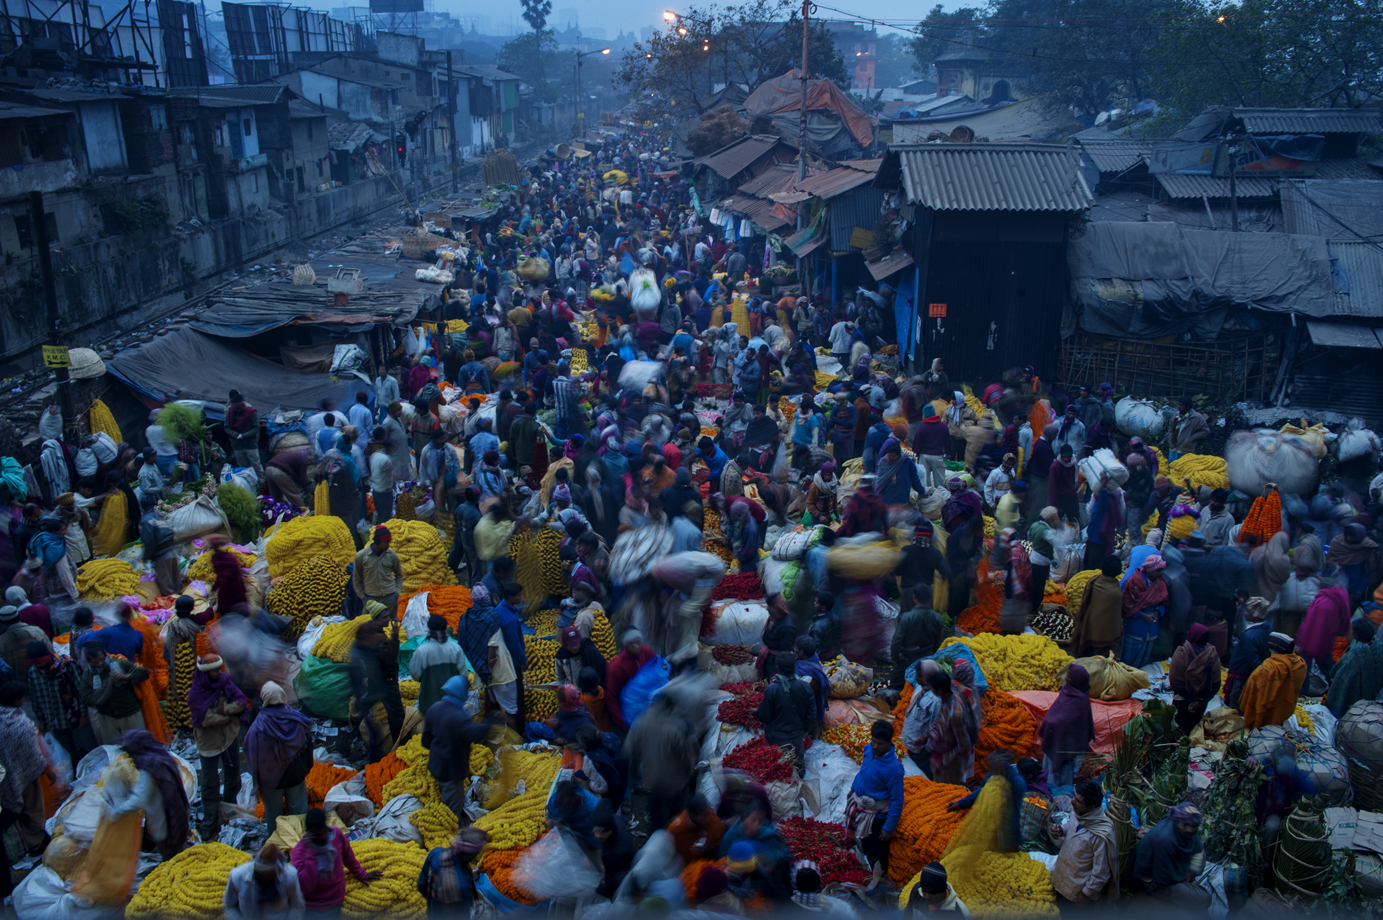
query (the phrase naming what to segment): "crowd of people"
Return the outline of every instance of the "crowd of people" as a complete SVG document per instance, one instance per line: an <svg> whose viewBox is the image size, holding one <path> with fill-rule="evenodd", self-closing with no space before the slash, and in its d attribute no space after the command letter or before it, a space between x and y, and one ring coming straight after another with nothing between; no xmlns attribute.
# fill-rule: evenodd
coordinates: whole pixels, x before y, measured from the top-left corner
<svg viewBox="0 0 1383 920"><path fill-rule="evenodd" d="M270 453L257 407L230 391L221 427L225 463L248 471L268 499L307 512L322 499L357 540L343 616L361 619L350 656L351 695L370 763L403 739L401 677L419 682L417 708L428 767L461 828L452 844L431 850L416 885L434 913L466 911L477 896L474 861L487 842L467 811L470 752L498 727L563 749L577 769L557 783L546 808L547 826L565 829L599 872L598 895L656 912L687 906L682 867L713 859L691 883L700 909L739 915L781 906L851 915L859 904L823 891L820 866L793 858L775 825L782 817L763 785L733 775L718 805L695 793L715 690L696 666L711 591L727 572L753 573L780 538L804 527L814 533L792 592L764 590L765 621L755 661L763 739L786 749L799 771L825 728L831 683L822 664L839 656L879 670L892 692L913 688L900 728L878 720L851 788L846 824L878 887L906 800L904 774L973 788L949 807L976 810L988 794L1012 803L1016 823L995 844L1014 851L1025 844L1016 816L1029 788L1050 795L1070 818L1051 832L1060 844L1050 879L1063 912L1132 893L1191 909L1205 906L1198 808L1182 802L1144 836L1121 878L1119 844L1089 763L1096 738L1087 668L1074 663L1037 731L1041 760L998 750L977 768L974 750L984 720L973 662L934 657L981 595L996 597L996 633L1028 633L1055 572L1089 574L1066 647L1075 658L1112 658L1137 669L1166 659L1177 727L1189 735L1218 696L1252 729L1288 720L1313 668L1330 681L1329 708L1338 715L1383 690L1383 646L1374 640L1383 570L1378 495L1325 490L1302 517L1285 513L1266 541L1241 533L1250 499L1226 489L1196 489L1161 466L1211 438L1212 424L1185 398L1160 445L1119 433L1110 384L1052 388L1029 366L971 394L939 360L908 376L885 330L893 330L894 291L885 284L834 303L815 290L770 293L776 252L758 237L733 240L701 223L687 179L663 168L657 137L633 134L592 158L626 174L614 183L583 161L543 158L481 230L456 240L454 271L437 324L416 330L344 410L331 403L304 418L305 445ZM0 826L15 826L26 854L46 849L44 787L65 794L50 737L73 765L104 744L130 755L103 822L140 814L147 845L165 857L218 834L248 772L271 832L281 815L305 815L304 834L290 849L268 844L229 877L223 905L231 918L339 912L350 876L371 883L344 833L308 802L305 780L314 763L313 721L253 645L285 640L289 621L264 612L263 591L222 538L211 539L213 585L203 598L186 592L171 529L157 506L206 459L169 435L154 411L142 455L126 444L95 474L78 475L75 450L47 440L32 491L0 469L8 497L0 560L10 584L0 611ZM400 675L400 602L406 566L387 527L403 493L420 485L454 537L447 562L471 600L455 628L435 614ZM171 614L153 640L128 602L100 615L78 595L78 568L135 540ZM529 717L525 628L534 610L557 610L556 713ZM519 583L512 538L547 527L558 533L562 591L536 598ZM850 578L829 564L833 550L871 540L898 540L898 564L871 578ZM901 894L908 911L970 913L937 861ZM630 579L612 561L640 541L681 567L653 578L653 557ZM200 817L167 742L187 732L195 745ZM667 664L663 692L630 706L651 662ZM1109 450L1128 476L1081 474L1080 461ZM599 620L614 628L617 651L608 661L592 640ZM149 654L168 663L163 699L153 698ZM1258 820L1281 819L1294 799L1262 798ZM1194 514L1197 529L1173 539L1170 520Z"/></svg>

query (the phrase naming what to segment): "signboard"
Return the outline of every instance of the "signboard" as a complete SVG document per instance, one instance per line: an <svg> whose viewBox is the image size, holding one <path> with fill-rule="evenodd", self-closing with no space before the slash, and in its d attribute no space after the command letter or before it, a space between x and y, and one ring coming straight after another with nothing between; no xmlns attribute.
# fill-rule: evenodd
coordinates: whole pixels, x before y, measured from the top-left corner
<svg viewBox="0 0 1383 920"><path fill-rule="evenodd" d="M71 367L71 361L68 348L64 346L42 346L45 367L56 368Z"/></svg>
<svg viewBox="0 0 1383 920"><path fill-rule="evenodd" d="M867 248L873 244L875 236L874 231L856 226L852 229L848 244L853 248L862 250Z"/></svg>
<svg viewBox="0 0 1383 920"><path fill-rule="evenodd" d="M1233 161L1235 174L1239 176L1259 176L1277 178L1314 176L1324 148L1324 137L1320 135L1250 137L1240 145L1237 151L1232 154L1228 145L1222 145L1216 160L1213 175L1223 178L1228 177L1231 159Z"/></svg>
<svg viewBox="0 0 1383 920"><path fill-rule="evenodd" d="M370 0L369 5L371 13L398 14L424 12L424 0Z"/></svg>
<svg viewBox="0 0 1383 920"><path fill-rule="evenodd" d="M947 303L928 303L928 318L945 318L947 315Z"/></svg>

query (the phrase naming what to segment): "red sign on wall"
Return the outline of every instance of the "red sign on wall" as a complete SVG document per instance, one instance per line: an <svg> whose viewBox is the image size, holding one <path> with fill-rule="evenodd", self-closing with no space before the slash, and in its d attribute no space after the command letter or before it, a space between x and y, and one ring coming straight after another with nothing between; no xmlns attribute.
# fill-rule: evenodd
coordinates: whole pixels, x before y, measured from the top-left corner
<svg viewBox="0 0 1383 920"><path fill-rule="evenodd" d="M947 303L929 303L928 308L928 314L929 318L945 318L947 315Z"/></svg>

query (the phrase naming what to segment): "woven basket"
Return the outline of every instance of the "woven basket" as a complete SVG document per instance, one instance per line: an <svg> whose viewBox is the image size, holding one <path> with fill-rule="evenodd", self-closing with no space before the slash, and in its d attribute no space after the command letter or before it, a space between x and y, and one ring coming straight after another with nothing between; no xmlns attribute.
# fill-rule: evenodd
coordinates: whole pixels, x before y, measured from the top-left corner
<svg viewBox="0 0 1383 920"><path fill-rule="evenodd" d="M434 252L438 245L430 236L426 239L420 238L406 238L402 240L401 246L404 257L413 260L428 260L428 254Z"/></svg>
<svg viewBox="0 0 1383 920"><path fill-rule="evenodd" d="M316 280L315 272L309 263L304 263L296 266L293 271L292 283L298 286L311 286L315 284Z"/></svg>

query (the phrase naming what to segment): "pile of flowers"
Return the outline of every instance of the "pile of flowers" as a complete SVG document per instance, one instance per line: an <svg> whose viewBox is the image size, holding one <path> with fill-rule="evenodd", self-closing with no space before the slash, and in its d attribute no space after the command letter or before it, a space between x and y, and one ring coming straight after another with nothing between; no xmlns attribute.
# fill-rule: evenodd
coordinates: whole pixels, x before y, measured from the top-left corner
<svg viewBox="0 0 1383 920"><path fill-rule="evenodd" d="M939 859L964 816L964 812L949 812L945 809L949 803L965 797L969 791L963 786L935 783L922 777L904 777L904 808L891 843L888 875L894 882L901 885L921 871L924 866Z"/></svg>
<svg viewBox="0 0 1383 920"><path fill-rule="evenodd" d="M1063 684L1065 670L1073 659L1047 637L1035 635L1017 635L1011 636L979 635L974 637L962 639L951 638L942 643L942 648L958 643L964 644L973 652L980 669L988 681L990 687L1008 691L1031 690L1058 691Z"/></svg>
<svg viewBox="0 0 1383 920"><path fill-rule="evenodd" d="M724 757L723 766L727 769L737 770L750 775L763 784L774 782L790 782L793 777L793 770L789 757L783 748L768 742L761 738L758 738L735 749Z"/></svg>
<svg viewBox="0 0 1383 920"><path fill-rule="evenodd" d="M757 572L751 571L732 575L727 575L714 590L711 596L712 601L728 600L739 601L745 601L761 599L765 596L765 588Z"/></svg>
<svg viewBox="0 0 1383 920"><path fill-rule="evenodd" d="M869 870L862 866L852 849L851 835L844 825L794 816L777 823L778 832L796 860L810 860L816 862L823 884L867 885L871 877Z"/></svg>

